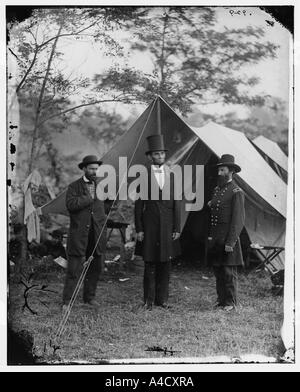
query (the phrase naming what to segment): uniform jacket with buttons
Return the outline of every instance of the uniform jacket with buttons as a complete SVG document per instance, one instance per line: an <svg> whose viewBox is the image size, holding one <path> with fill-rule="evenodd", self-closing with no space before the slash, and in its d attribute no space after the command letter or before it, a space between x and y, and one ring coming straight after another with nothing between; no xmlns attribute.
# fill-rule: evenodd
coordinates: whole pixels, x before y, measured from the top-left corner
<svg viewBox="0 0 300 392"><path fill-rule="evenodd" d="M70 215L70 225L67 244L67 252L69 256L85 256L88 242L88 238L91 227L93 224L95 241L96 242L101 232L102 234L94 255L99 255L105 251L106 239L106 230L104 225L106 220L106 213L108 213L111 202L99 200L96 196L93 198L90 194L88 187L82 177L76 181L70 184L67 190L66 197L66 206ZM100 178L96 178L96 185L100 180Z"/></svg>
<svg viewBox="0 0 300 392"><path fill-rule="evenodd" d="M165 262L169 260L175 255L174 242L171 236L173 232L180 232L180 200L175 200L175 186L173 173L170 173L168 166L164 165L165 175L165 184L163 188L170 185L170 196L167 200L163 200L162 191L158 189L159 193L159 200L154 200L151 195L151 183L156 187L158 187L157 181L150 167L148 169L148 200L137 199L135 203L135 224L137 232L144 232L144 239L142 244L136 244L142 249L136 252L136 254L141 254L145 261L158 262Z"/></svg>
<svg viewBox="0 0 300 392"><path fill-rule="evenodd" d="M217 186L214 190L210 204L211 214L208 247L211 261L213 265L243 265L243 260L239 236L243 228L245 220L244 193L236 184L233 180L221 186ZM225 252L225 244L233 248L233 252Z"/></svg>

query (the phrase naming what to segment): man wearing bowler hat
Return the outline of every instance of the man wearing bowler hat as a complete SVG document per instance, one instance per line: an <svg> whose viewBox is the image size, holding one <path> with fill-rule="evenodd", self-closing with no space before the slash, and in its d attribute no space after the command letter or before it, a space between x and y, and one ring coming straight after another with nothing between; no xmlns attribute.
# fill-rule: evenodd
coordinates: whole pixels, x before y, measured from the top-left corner
<svg viewBox="0 0 300 392"><path fill-rule="evenodd" d="M208 241L208 253L209 259L213 266L216 279L217 299L216 307L221 307L227 311L232 311L237 303L237 267L243 265L243 260L239 236L245 223L244 193L236 184L233 179L233 174L241 171L241 167L236 164L233 156L229 154L223 154L217 165L218 175L218 182L215 188L211 199L208 203L211 213L210 227Z"/></svg>
<svg viewBox="0 0 300 392"><path fill-rule="evenodd" d="M70 225L67 243L68 266L63 294L63 311L68 304L72 296L82 270L84 262L91 256L101 233L101 236L93 255L94 257L87 271L83 287L83 302L94 307L98 305L94 298L95 296L98 279L101 272L102 256L105 250L106 240L106 233L105 226L107 205L104 201L97 198L96 189L99 178L96 177L97 170L102 163L95 155L87 155L78 166L83 172L83 176L69 185L66 195L66 206L70 215Z"/></svg>
<svg viewBox="0 0 300 392"><path fill-rule="evenodd" d="M144 276L144 305L146 310L151 310L154 305L164 308L169 308L168 301L168 295L170 264L173 254L173 242L180 237L180 201L175 199L175 182L173 174L165 163L166 151L164 144L163 135L152 135L147 138L148 148L146 153L151 163L147 168L148 178L148 196L147 200L137 199L135 203L135 223L138 241L142 244L142 255L145 263Z"/></svg>

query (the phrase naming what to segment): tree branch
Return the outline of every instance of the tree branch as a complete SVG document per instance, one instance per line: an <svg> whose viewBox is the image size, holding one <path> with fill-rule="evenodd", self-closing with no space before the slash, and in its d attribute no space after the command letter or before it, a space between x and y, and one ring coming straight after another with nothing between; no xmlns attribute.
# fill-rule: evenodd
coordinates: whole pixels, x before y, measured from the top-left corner
<svg viewBox="0 0 300 392"><path fill-rule="evenodd" d="M21 88L25 82L25 81L32 69L36 61L37 56L38 52L38 51L37 47L36 47L33 60L32 61L29 67L25 73L19 84L16 89L17 94Z"/></svg>
<svg viewBox="0 0 300 392"><path fill-rule="evenodd" d="M80 108L83 107L91 106L99 103L114 102L123 102L128 100L130 98L125 97L121 99L116 98L114 99L99 100L82 104L78 105L68 109L62 111L58 113L52 115L48 117L41 121L38 125L40 126L49 120L53 118L58 117L62 115Z"/></svg>
<svg viewBox="0 0 300 392"><path fill-rule="evenodd" d="M52 41L58 38L68 36L73 36L80 35L82 32L87 30L92 27L99 22L98 21L98 20L88 26L82 29L77 32L68 33L60 34L56 36L51 38L39 45L39 48L41 48L45 46Z"/></svg>

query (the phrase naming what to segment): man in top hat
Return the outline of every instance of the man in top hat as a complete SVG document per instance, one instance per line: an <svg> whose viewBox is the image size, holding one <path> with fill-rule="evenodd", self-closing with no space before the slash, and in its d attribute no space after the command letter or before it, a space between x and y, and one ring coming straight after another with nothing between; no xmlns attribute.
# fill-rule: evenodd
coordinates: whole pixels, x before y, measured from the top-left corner
<svg viewBox="0 0 300 392"><path fill-rule="evenodd" d="M241 171L241 167L236 164L233 156L228 154L223 154L217 165L218 173L218 183L214 190L211 201L208 202L211 212L210 230L208 240L208 255L213 267L216 278L216 288L218 297L216 307L222 307L227 311L231 311L237 303L237 267L243 265L243 260L239 236L245 223L244 193L236 184L233 179L233 174Z"/></svg>
<svg viewBox="0 0 300 392"><path fill-rule="evenodd" d="M135 223L138 241L142 242L142 255L145 263L144 276L144 305L147 310L151 310L154 305L169 309L168 300L168 295L170 264L173 254L173 242L180 237L180 201L175 199L175 188L174 175L165 164L166 151L162 135L151 135L147 139L149 149L146 153L151 163L148 169L148 200L137 199L135 203ZM165 193L168 197L162 197Z"/></svg>
<svg viewBox="0 0 300 392"><path fill-rule="evenodd" d="M84 262L91 256L96 245L93 259L85 276L83 288L83 302L94 307L98 305L94 299L98 280L101 272L102 256L105 250L106 238L105 222L106 220L106 213L110 207L104 201L97 198L96 190L97 184L100 180L96 175L97 170L102 163L96 156L87 155L78 166L83 172L83 176L69 185L66 195L66 206L70 215L70 225L67 243L68 266L63 294L63 308L68 305L77 283L83 267ZM95 245L101 233L101 238Z"/></svg>

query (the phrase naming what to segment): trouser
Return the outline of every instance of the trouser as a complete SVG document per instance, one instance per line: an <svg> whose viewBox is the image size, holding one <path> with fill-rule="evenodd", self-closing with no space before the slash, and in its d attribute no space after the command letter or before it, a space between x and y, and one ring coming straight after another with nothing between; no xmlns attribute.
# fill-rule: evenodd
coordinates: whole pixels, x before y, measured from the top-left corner
<svg viewBox="0 0 300 392"><path fill-rule="evenodd" d="M169 289L170 267L170 261L162 262L149 262L145 261L144 278L144 304L151 304L160 305L164 304L168 301Z"/></svg>
<svg viewBox="0 0 300 392"><path fill-rule="evenodd" d="M94 233L93 226L89 233L88 244L85 257L79 256L68 256L68 266L63 294L63 303L68 304L76 287L79 278L81 274L83 268L83 264L88 258L91 254L95 246ZM98 281L101 273L102 261L102 255L94 255L94 258L91 263L86 273L83 285L83 302L90 302L95 296Z"/></svg>
<svg viewBox="0 0 300 392"><path fill-rule="evenodd" d="M216 287L218 299L218 303L223 306L232 305L237 305L237 266L214 266L213 268L216 279Z"/></svg>

